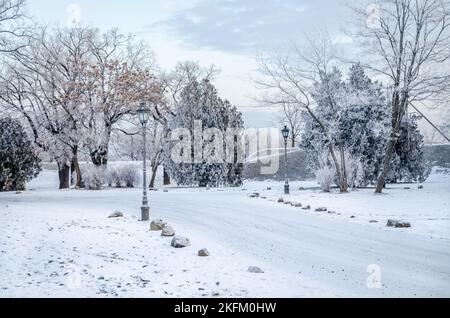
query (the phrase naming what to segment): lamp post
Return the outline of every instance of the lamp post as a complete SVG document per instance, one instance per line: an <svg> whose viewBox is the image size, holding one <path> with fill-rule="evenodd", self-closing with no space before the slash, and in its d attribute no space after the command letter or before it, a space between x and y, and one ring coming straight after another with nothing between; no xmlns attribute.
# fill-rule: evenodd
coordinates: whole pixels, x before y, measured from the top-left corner
<svg viewBox="0 0 450 318"><path fill-rule="evenodd" d="M141 221L149 221L149 209L147 191L147 182L146 159L146 134L147 134L146 130L150 114L150 110L145 103L141 103L137 111L137 115L142 127L143 135L143 198L141 210Z"/></svg>
<svg viewBox="0 0 450 318"><path fill-rule="evenodd" d="M287 147L290 130L289 129L286 125L282 130L282 134L285 142L285 181L284 192L287 196L290 192L289 182L288 175L287 154Z"/></svg>

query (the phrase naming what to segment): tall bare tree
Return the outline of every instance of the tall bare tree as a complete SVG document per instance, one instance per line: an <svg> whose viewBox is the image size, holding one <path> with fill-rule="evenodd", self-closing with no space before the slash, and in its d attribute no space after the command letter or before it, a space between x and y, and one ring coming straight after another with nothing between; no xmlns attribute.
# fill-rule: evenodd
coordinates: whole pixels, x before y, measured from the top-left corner
<svg viewBox="0 0 450 318"><path fill-rule="evenodd" d="M27 45L17 51L12 52L7 77L2 79L6 82L2 99L10 108L15 110L17 114L21 114L28 123L35 138L35 143L45 151L49 152L57 163L59 168L60 188L69 188L69 173L71 166L77 175L77 186L81 186L81 174L78 162L78 154L82 136L80 128L84 114L82 97L83 79L86 67L85 59L88 53L88 39L90 35L89 30L80 28L66 29L57 28L49 30L45 27L36 26L33 36L29 38Z"/></svg>
<svg viewBox="0 0 450 318"><path fill-rule="evenodd" d="M88 110L88 116L84 124L87 134L86 146L93 163L98 166L107 165L109 146L112 130L123 120L132 115L140 102L145 101L156 109L156 105L161 105L162 93L162 86L159 80L154 74L154 62L147 46L141 43L135 43L131 37L124 36L116 28L103 34L98 32L90 41L90 51L92 55L92 59L86 79L85 92L85 99Z"/></svg>
<svg viewBox="0 0 450 318"><path fill-rule="evenodd" d="M391 135L387 147L382 171L379 177L376 192L380 194L383 190L395 147L398 141L401 124L410 104L416 102L430 100L437 97L449 88L450 76L450 2L446 0L382 0L374 14L368 16L366 6L360 6L354 9L360 25L360 30L358 34L362 40L371 60L367 63L366 67L380 74L386 78L391 89L392 124Z"/></svg>
<svg viewBox="0 0 450 318"><path fill-rule="evenodd" d="M308 114L317 124L328 141L327 146L335 168L338 182L341 192L348 192L348 184L346 175L344 151L340 135L333 132L323 119L318 116L314 110L313 89L314 83L324 80L324 76L330 72L337 56L337 51L325 31L316 37L308 37L309 48L306 52L301 50L295 45L284 52L275 52L277 53L258 57L259 71L261 77L254 80L258 88L262 89L266 92L261 99L263 104L280 106L289 105L294 105ZM330 88L328 98L331 108L335 104L335 99ZM336 153L336 146L340 154L339 158Z"/></svg>

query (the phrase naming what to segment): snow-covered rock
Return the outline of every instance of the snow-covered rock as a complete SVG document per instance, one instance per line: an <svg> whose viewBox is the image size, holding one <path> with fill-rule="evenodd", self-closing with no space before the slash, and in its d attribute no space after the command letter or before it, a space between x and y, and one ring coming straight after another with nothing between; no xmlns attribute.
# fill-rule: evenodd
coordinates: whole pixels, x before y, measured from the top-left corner
<svg viewBox="0 0 450 318"><path fill-rule="evenodd" d="M175 236L175 230L170 226L165 226L162 230L161 236L166 237L171 237Z"/></svg>
<svg viewBox="0 0 450 318"><path fill-rule="evenodd" d="M179 236L175 236L172 241L171 244L172 247L177 248L184 248L190 246L191 244L189 239L184 237Z"/></svg>
<svg viewBox="0 0 450 318"><path fill-rule="evenodd" d="M265 272L260 268L256 266L251 266L248 268L248 272L257 274L261 274Z"/></svg>
<svg viewBox="0 0 450 318"><path fill-rule="evenodd" d="M199 249L198 256L203 257L208 257L210 255L208 250L206 249L201 249L200 251Z"/></svg>
<svg viewBox="0 0 450 318"><path fill-rule="evenodd" d="M119 211L116 211L110 215L109 218L119 218L123 217L123 213Z"/></svg>
<svg viewBox="0 0 450 318"><path fill-rule="evenodd" d="M153 220L150 225L150 230L153 231L160 231L164 229L167 225L168 224L161 220Z"/></svg>
<svg viewBox="0 0 450 318"><path fill-rule="evenodd" d="M318 209L317 207L315 211L318 212L326 212L329 210L325 207L319 207Z"/></svg>
<svg viewBox="0 0 450 318"><path fill-rule="evenodd" d="M403 228L410 228L411 226L412 225L408 222L396 220L388 220L387 225L388 227Z"/></svg>

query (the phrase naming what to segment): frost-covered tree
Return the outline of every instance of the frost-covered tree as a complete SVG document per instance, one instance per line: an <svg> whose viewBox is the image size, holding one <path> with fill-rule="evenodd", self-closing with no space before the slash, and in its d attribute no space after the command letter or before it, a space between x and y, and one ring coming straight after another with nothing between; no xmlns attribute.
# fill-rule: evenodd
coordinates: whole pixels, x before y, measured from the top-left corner
<svg viewBox="0 0 450 318"><path fill-rule="evenodd" d="M158 108L163 105L162 100L163 93L160 81L154 74L154 61L152 53L144 43L134 41L133 37L123 35L116 28L102 34L94 28L93 35L89 40L89 50L91 59L88 63L84 89L83 93L88 115L83 123L86 138L85 145L94 165L99 166L106 165L108 161L109 146L112 132L123 121L133 115L139 102L145 102L151 105L157 114Z"/></svg>
<svg viewBox="0 0 450 318"><path fill-rule="evenodd" d="M0 53L8 53L16 51L23 46L22 40L27 37L28 34L26 25L24 23L25 17L24 12L25 0L0 0Z"/></svg>
<svg viewBox="0 0 450 318"><path fill-rule="evenodd" d="M282 117L281 124L289 127L290 133L289 140L293 148L298 146L298 140L300 137L303 127L303 122L302 118L303 118L304 111L303 107L302 107L297 104L293 103L288 103L283 105L283 113Z"/></svg>
<svg viewBox="0 0 450 318"><path fill-rule="evenodd" d="M40 171L40 161L35 148L19 121L7 117L5 118L0 118L0 191L10 191L25 190L26 182L37 176Z"/></svg>
<svg viewBox="0 0 450 318"><path fill-rule="evenodd" d="M428 177L431 171L431 167L426 161L423 148L424 144L424 137L418 128L418 120L420 120L420 116L413 114L405 116L401 126L399 140L395 148L390 171L387 178L388 182L424 182Z"/></svg>
<svg viewBox="0 0 450 318"><path fill-rule="evenodd" d="M170 121L169 126L172 133L172 138L180 137L179 140L172 140L166 152L166 164L173 178L181 185L215 186L224 185L236 186L242 184L241 175L243 167L237 156L239 144L239 134L233 135L231 141L232 147L227 147L226 137L230 135L226 133L236 129L243 128L242 114L226 100L220 98L216 89L209 79L204 79L200 81L194 79L180 92L180 97L175 106L175 117ZM174 160L173 155L177 151L176 144L184 141L190 146L179 149L180 153L175 154L186 159L180 162ZM187 130L189 134L185 136L177 136L173 134L181 128ZM206 131L215 131L208 135ZM228 160L231 151L232 160Z"/></svg>
<svg viewBox="0 0 450 318"><path fill-rule="evenodd" d="M374 3L368 0L359 3L354 16L359 22L359 35L367 51L367 57L368 61L366 67L376 72L385 79L388 86L391 90L390 102L391 118L391 129L389 139L386 147L382 170L378 179L376 192L381 193L386 182L404 118L411 104L418 102L429 101L442 96L443 92L448 92L450 76L450 2L446 0L382 0L377 3L377 13L373 16L368 16L367 6Z"/></svg>
<svg viewBox="0 0 450 318"><path fill-rule="evenodd" d="M320 132L326 143L326 147L331 159L336 175L336 179L341 192L345 192L349 189L346 174L344 150L340 139L326 122L315 110L316 103L313 96L317 87L316 83L322 83L329 98L323 99L323 103L329 103L332 108L336 98L340 98L338 92L333 92L331 86L329 90L325 86L334 84L330 77L333 68L336 64L337 49L328 35L324 33L317 36L308 38L309 45L306 51L295 45L285 52L263 55L258 60L260 77L255 79L258 88L263 89L265 94L260 99L264 104L282 106L287 104L294 105L304 110L306 116L314 122L320 128ZM341 89L338 84L337 89Z"/></svg>
<svg viewBox="0 0 450 318"><path fill-rule="evenodd" d="M0 98L5 106L16 113L21 115L33 134L34 143L48 153L58 166L60 185L60 189L70 187L69 176L70 168L77 172L77 185L81 185L81 175L78 163L78 153L83 137L81 130L81 122L86 114L82 97L82 88L84 84L84 74L86 70L86 61L88 53L88 39L91 35L88 29L81 28L63 29L59 28L49 29L43 26L36 26L33 37L29 38L26 46L10 54L10 60L5 71L2 75L2 93Z"/></svg>
<svg viewBox="0 0 450 318"><path fill-rule="evenodd" d="M337 136L341 137L346 174L350 186L362 187L376 183L383 166L384 150L388 142L391 119L389 107L381 84L373 81L366 75L362 66L358 63L350 68L347 80L343 80L343 76L339 70L335 69L329 74L321 77L327 81L326 86L323 82L315 84L314 98L317 104L315 110L332 132L331 136ZM393 172L389 175L389 181L394 182L406 180L412 181L423 180L427 175L427 170L422 151L423 138L416 126L416 117L402 125L402 136L398 143L391 163ZM316 123L307 117L305 131L302 141L302 146L307 150L310 166L321 171L327 166L323 164L323 152L329 140L322 135L320 128ZM329 101L330 97L332 91L333 104Z"/></svg>

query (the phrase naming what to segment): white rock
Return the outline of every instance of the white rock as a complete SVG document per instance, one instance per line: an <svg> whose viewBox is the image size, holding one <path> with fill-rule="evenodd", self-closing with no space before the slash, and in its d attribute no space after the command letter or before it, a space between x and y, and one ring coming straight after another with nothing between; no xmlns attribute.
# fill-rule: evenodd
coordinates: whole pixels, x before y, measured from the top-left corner
<svg viewBox="0 0 450 318"><path fill-rule="evenodd" d="M175 230L170 226L165 226L162 230L161 236L166 237L171 237L175 236Z"/></svg>
<svg viewBox="0 0 450 318"><path fill-rule="evenodd" d="M172 241L171 244L172 247L177 248L182 248L190 246L191 244L189 239L184 237L179 236L175 236Z"/></svg>
<svg viewBox="0 0 450 318"><path fill-rule="evenodd" d="M167 225L168 224L161 220L153 220L150 225L150 230L153 231L160 231L164 229Z"/></svg>

